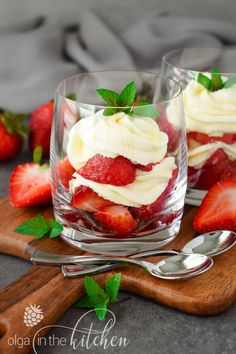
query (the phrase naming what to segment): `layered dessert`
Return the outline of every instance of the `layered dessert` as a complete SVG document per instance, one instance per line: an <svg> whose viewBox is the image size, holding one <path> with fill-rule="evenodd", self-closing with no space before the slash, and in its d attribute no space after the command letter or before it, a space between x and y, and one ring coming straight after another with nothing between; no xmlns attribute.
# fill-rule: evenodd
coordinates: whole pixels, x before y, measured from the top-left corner
<svg viewBox="0 0 236 354"><path fill-rule="evenodd" d="M203 190L207 190L217 182L223 179L230 178L236 178L236 81L234 78L228 79L221 76L218 68L213 68L211 75L199 74L195 80L190 81L184 92L184 105L186 121L188 152L188 181L190 187L196 187Z"/></svg>
<svg viewBox="0 0 236 354"><path fill-rule="evenodd" d="M142 230L147 231L147 226L151 229L161 225L165 226L171 223L178 215L171 211L166 211L166 206L173 191L177 180L178 170L175 156L171 156L168 147L169 139L167 134L161 130L157 122L159 114L155 107L144 102L135 102L135 82L130 82L120 94L103 89L96 90L108 104L113 102L113 107L101 109L87 117L80 120L70 130L67 148L67 156L64 160L60 161L58 166L60 179L63 186L70 194L70 206L74 213L69 215L69 220L76 222L83 217L83 222L86 228L101 232L112 237L132 237Z"/></svg>

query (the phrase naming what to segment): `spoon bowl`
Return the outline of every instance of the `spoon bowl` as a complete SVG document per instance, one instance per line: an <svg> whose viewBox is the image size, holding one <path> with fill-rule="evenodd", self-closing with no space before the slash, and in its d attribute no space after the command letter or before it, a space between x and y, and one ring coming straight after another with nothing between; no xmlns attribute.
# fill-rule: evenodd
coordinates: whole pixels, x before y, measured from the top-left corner
<svg viewBox="0 0 236 354"><path fill-rule="evenodd" d="M197 237L189 241L182 249L182 253L197 253L206 255L212 257L218 255L227 251L236 244L236 233L232 231L224 230L219 230L200 235Z"/></svg>

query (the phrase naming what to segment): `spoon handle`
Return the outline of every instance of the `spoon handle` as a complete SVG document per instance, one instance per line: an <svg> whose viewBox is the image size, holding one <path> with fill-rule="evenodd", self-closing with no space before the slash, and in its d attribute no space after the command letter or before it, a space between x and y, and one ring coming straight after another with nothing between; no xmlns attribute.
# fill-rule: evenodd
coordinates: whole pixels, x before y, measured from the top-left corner
<svg viewBox="0 0 236 354"><path fill-rule="evenodd" d="M55 254L47 252L41 251L37 251L32 255L31 260L33 263L49 265L64 265L77 264L82 262L89 256L75 256L65 255ZM174 255L178 254L178 252L173 250L156 250L152 251L148 251L136 254L126 259L135 258L146 257L154 255L160 255L158 256L167 255ZM97 258L101 258L99 255Z"/></svg>

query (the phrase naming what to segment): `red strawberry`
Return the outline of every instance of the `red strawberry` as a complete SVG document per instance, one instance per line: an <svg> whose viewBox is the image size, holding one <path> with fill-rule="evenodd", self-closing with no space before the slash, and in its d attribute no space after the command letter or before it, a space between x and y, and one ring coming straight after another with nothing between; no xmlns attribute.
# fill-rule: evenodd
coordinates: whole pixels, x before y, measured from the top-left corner
<svg viewBox="0 0 236 354"><path fill-rule="evenodd" d="M27 115L21 114L16 114L8 112L2 112L0 115L0 161L6 161L12 159L18 155L22 148L24 139L26 135L27 131L27 127L25 126L23 122L27 117Z"/></svg>
<svg viewBox="0 0 236 354"><path fill-rule="evenodd" d="M69 190L69 182L72 178L72 176L75 171L75 170L71 165L67 157L63 160L59 161L58 166L58 174L60 178L61 182L65 189Z"/></svg>
<svg viewBox="0 0 236 354"><path fill-rule="evenodd" d="M104 156L97 154L88 161L85 166L84 166L77 171L81 176L92 181L105 184L109 184L119 186L126 185L132 183L135 179L135 172L136 170L134 165L126 158L122 156L119 156L115 158L104 157Z"/></svg>
<svg viewBox="0 0 236 354"><path fill-rule="evenodd" d="M208 159L201 169L196 169L189 167L188 170L189 182L194 186L204 190L208 190L210 188L216 183L223 178L223 175L230 169L231 163L226 153L221 149L217 149L213 155Z"/></svg>
<svg viewBox="0 0 236 354"><path fill-rule="evenodd" d="M96 212L95 211L94 217L95 217L97 221L104 225L110 230L121 236L130 236L130 234L136 226L137 223L127 208L121 205L114 205L112 206L107 206L102 208Z"/></svg>
<svg viewBox="0 0 236 354"><path fill-rule="evenodd" d="M131 210L135 213L134 214L142 218L144 218L149 217L162 210L169 196L169 195L174 187L175 183L178 173L178 169L176 168L173 172L172 176L166 188L163 192L157 199L156 201L151 204L142 206L142 207L138 208L134 208Z"/></svg>
<svg viewBox="0 0 236 354"><path fill-rule="evenodd" d="M47 205L51 203L51 196L50 173L49 168L45 165L41 166L32 162L33 163L28 163L17 166L13 172L10 178L10 199L12 207L17 207L21 208L30 207L42 206Z"/></svg>
<svg viewBox="0 0 236 354"><path fill-rule="evenodd" d="M232 133L227 133L223 134L223 136L219 137L221 136L210 136L206 134L198 132L191 132L187 134L188 139L193 139L197 141L202 144L206 144L215 142L219 141L224 142L228 144L232 144L236 142L236 134Z"/></svg>
<svg viewBox="0 0 236 354"><path fill-rule="evenodd" d="M32 151L33 151L35 147L39 145L42 146L43 150L43 154L44 158L49 156L50 144L50 140L51 130L53 115L54 102L49 102L39 107L31 114L30 127L30 146Z"/></svg>
<svg viewBox="0 0 236 354"><path fill-rule="evenodd" d="M230 161L230 163L228 167L229 168L226 168L223 172L221 176L221 180L226 179L227 179L231 178L236 179L236 160L232 161Z"/></svg>
<svg viewBox="0 0 236 354"><path fill-rule="evenodd" d="M156 163L150 163L146 165L138 164L137 163L136 168L140 169L140 170L148 172L152 170L152 169L155 164Z"/></svg>
<svg viewBox="0 0 236 354"><path fill-rule="evenodd" d="M236 179L230 179L228 180L220 181L211 188L208 192L203 200L201 205L196 215L195 216L193 225L196 231L201 232L206 232L214 230L225 229L236 231Z"/></svg>
<svg viewBox="0 0 236 354"><path fill-rule="evenodd" d="M181 133L179 129L178 131L170 122L165 112L162 112L159 117L157 121L158 124L161 131L165 132L168 136L168 151L170 152L175 151L178 145Z"/></svg>
<svg viewBox="0 0 236 354"><path fill-rule="evenodd" d="M74 208L83 209L81 210L93 212L104 206L113 205L111 201L104 199L101 197L91 189L89 187L81 186L77 188L71 199L71 206Z"/></svg>

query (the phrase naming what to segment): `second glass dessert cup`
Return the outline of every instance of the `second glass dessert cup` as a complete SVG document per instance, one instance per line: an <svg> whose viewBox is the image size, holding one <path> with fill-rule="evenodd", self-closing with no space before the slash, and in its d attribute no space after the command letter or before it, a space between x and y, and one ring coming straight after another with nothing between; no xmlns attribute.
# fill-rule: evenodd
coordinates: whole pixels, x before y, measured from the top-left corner
<svg viewBox="0 0 236 354"><path fill-rule="evenodd" d="M188 186L186 198L187 203L193 205L200 205L203 198L207 191L216 183L224 179L232 178L236 180L236 56L234 51L230 49L220 48L187 48L173 51L166 54L163 59L162 68L163 73L172 77L180 83L183 89L183 96L187 135L188 157Z"/></svg>
<svg viewBox="0 0 236 354"><path fill-rule="evenodd" d="M173 80L148 73L125 71L108 71L77 75L65 80L59 86L56 93L54 117L51 141L51 162L53 199L55 218L65 226L61 237L71 245L95 253L127 255L161 247L172 240L178 234L183 210L186 187L186 174L187 166L185 126L182 108L182 97L180 85ZM175 110L171 110L174 104Z"/></svg>

